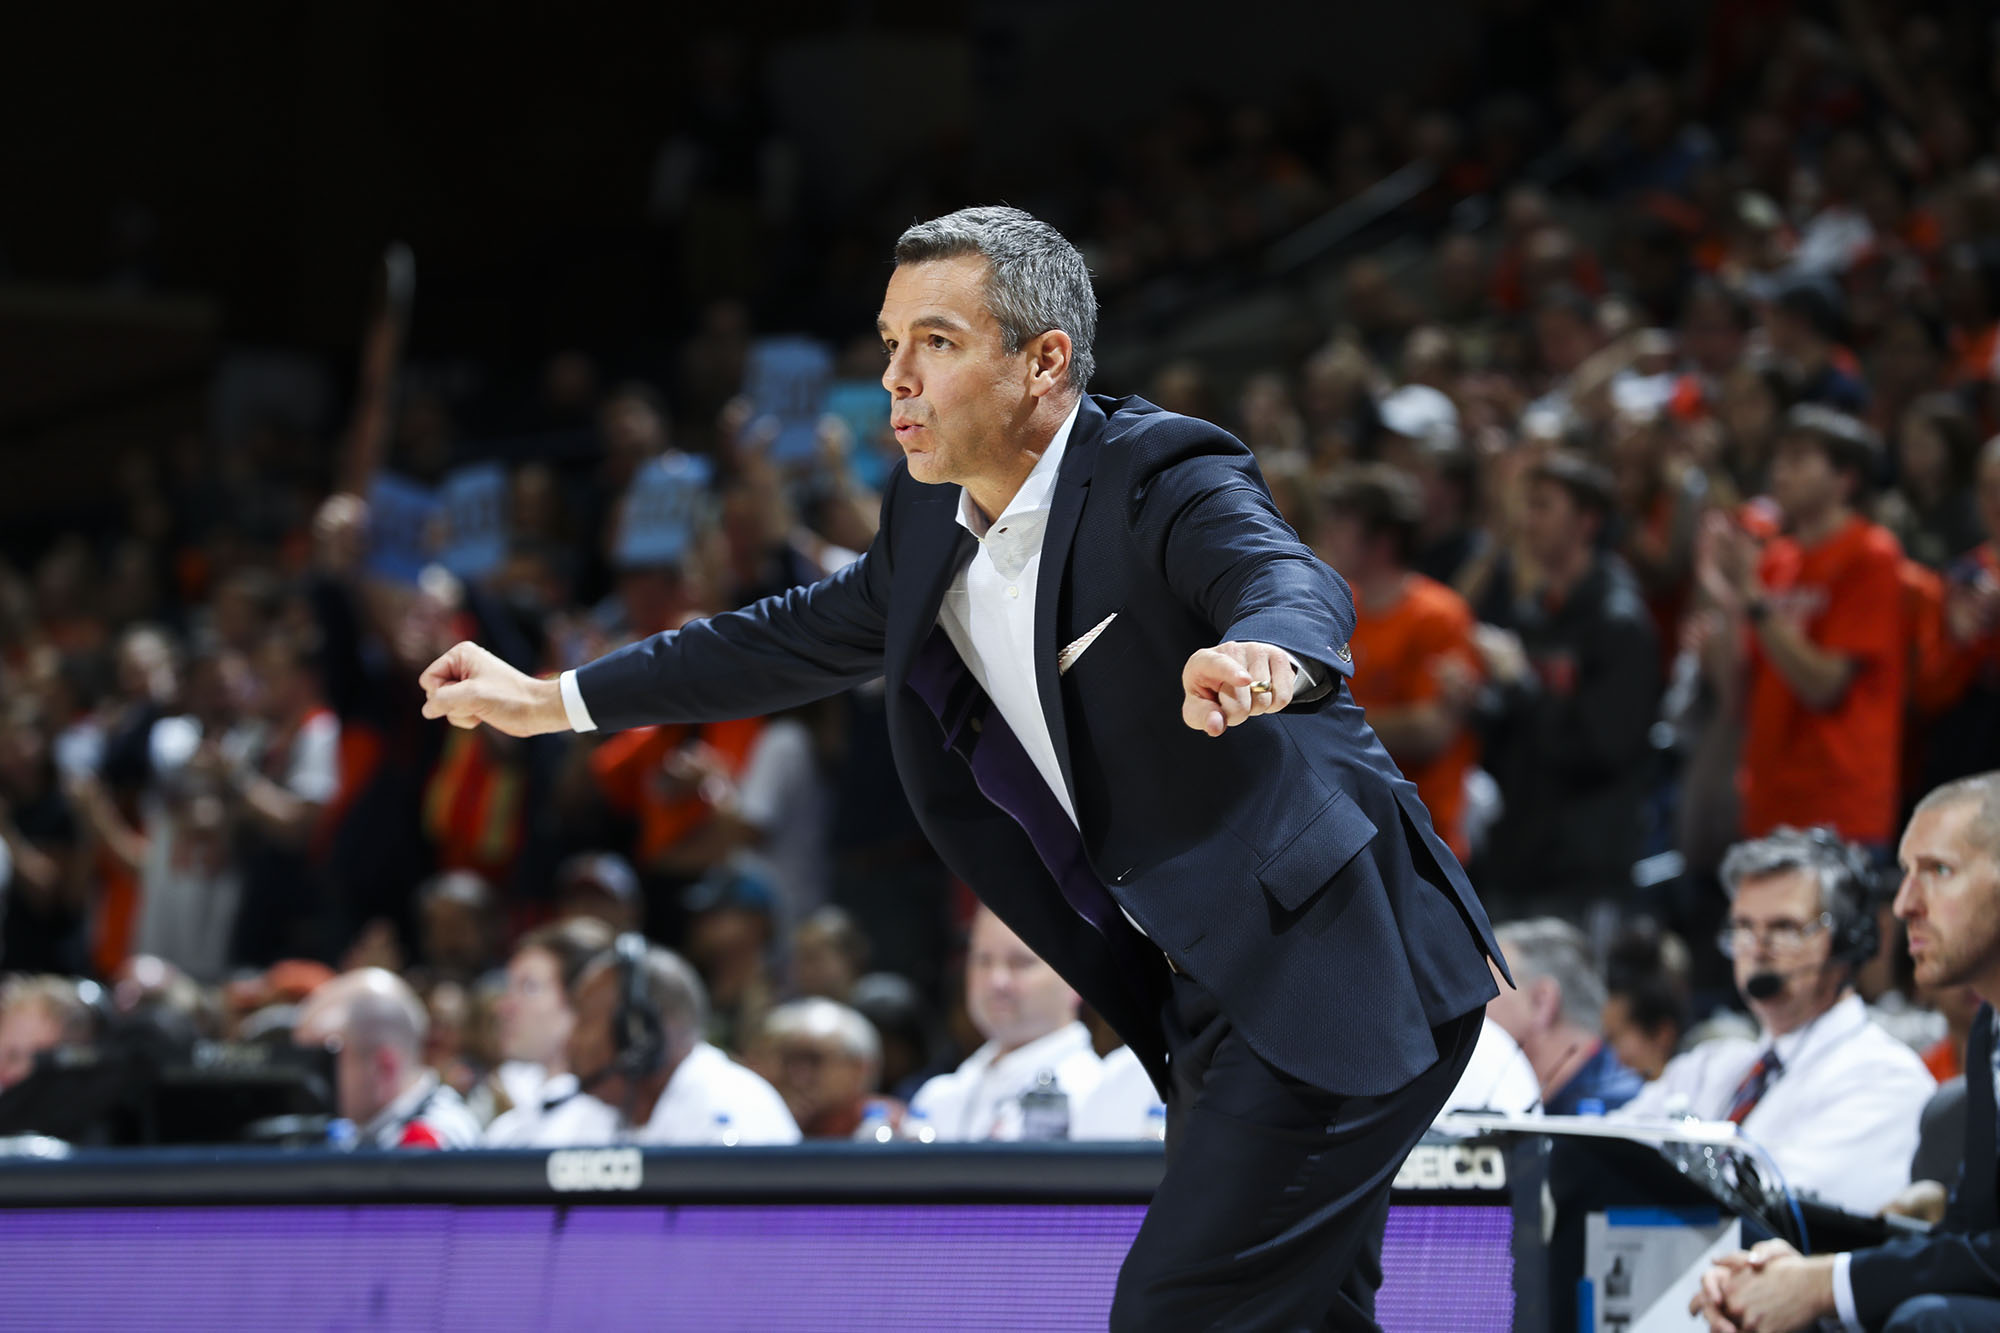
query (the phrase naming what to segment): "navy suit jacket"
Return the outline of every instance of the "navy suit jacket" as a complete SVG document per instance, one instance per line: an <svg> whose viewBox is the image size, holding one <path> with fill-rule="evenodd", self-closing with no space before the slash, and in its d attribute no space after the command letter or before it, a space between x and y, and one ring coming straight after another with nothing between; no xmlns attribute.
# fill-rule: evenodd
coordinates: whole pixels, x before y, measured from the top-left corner
<svg viewBox="0 0 2000 1333"><path fill-rule="evenodd" d="M1283 522L1247 449L1221 429L1133 398L1085 398L1060 465L1038 573L1034 651L1041 701L1092 869L1149 939L1205 989L1259 1055L1298 1079L1338 1094L1379 1095L1403 1086L1438 1059L1431 1028L1479 1007L1498 990L1485 959L1501 957L1484 912L1465 876L1344 688L1354 611L1349 589ZM944 592L977 544L956 520L959 486L918 484L899 466L885 490L879 532L865 556L826 580L626 647L578 670L577 685L595 723L608 729L770 712L885 676L887 721L901 782L919 821L946 864L1125 1038L1160 1086L1166 1086L1161 997L1131 983L1099 933L1066 904L1023 830L980 792L931 711L907 684L913 658L935 627ZM1267 642L1342 678L1322 697L1208 737L1181 722L1181 669L1194 651L1230 640ZM1060 675L1058 652L1115 612L1116 620Z"/></svg>
<svg viewBox="0 0 2000 1333"><path fill-rule="evenodd" d="M1993 1073L1993 1009L1983 1005L1971 1029L1965 1061L1966 1092L1965 1147L1961 1173L1944 1220L1933 1236L1903 1240L1852 1254L1849 1274L1859 1322L1868 1329L1879 1328L1901 1302L1918 1295L1933 1293L2000 1297L2000 1143L1996 1143L1996 1102Z"/></svg>

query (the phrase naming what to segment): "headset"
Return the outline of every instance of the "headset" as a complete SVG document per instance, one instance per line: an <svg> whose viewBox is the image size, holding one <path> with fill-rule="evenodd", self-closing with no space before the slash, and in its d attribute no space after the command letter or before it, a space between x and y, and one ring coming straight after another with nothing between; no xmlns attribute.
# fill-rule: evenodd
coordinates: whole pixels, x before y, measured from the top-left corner
<svg viewBox="0 0 2000 1333"><path fill-rule="evenodd" d="M1876 955L1882 941L1875 906L1879 876L1865 853L1824 826L1817 826L1804 831L1803 836L1837 868L1827 892L1828 910L1833 917L1829 961L1845 964L1856 971Z"/></svg>
<svg viewBox="0 0 2000 1333"><path fill-rule="evenodd" d="M613 1018L614 1059L609 1070L636 1082L664 1069L668 1053L664 1023L647 986L646 965L650 945L641 933L630 931L619 934L613 943L613 960L619 971L619 1006Z"/></svg>

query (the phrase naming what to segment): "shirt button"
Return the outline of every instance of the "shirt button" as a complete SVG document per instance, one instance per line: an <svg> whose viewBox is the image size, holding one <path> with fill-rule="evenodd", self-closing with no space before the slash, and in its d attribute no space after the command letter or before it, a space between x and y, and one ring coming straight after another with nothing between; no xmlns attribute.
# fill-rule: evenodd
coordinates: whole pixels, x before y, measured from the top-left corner
<svg viewBox="0 0 2000 1333"><path fill-rule="evenodd" d="M1006 595L1011 598L1018 598L1019 594L1019 588L1015 585L1009 585L1006 590Z"/></svg>

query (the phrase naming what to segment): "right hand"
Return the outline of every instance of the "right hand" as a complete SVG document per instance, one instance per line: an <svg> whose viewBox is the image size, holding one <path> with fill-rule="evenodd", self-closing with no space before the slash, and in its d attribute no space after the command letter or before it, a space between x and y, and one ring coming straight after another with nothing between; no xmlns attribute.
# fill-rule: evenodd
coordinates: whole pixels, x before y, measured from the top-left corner
<svg viewBox="0 0 2000 1333"><path fill-rule="evenodd" d="M1918 1180L1909 1185L1881 1210L1884 1215L1899 1215L1934 1224L1941 1223L1947 1210L1949 1199L1947 1189L1941 1182L1930 1180Z"/></svg>
<svg viewBox="0 0 2000 1333"><path fill-rule="evenodd" d="M557 681L531 678L473 642L459 642L424 670L419 681L427 695L422 714L428 718L444 718L460 728L473 729L483 722L509 736L526 737L570 729Z"/></svg>

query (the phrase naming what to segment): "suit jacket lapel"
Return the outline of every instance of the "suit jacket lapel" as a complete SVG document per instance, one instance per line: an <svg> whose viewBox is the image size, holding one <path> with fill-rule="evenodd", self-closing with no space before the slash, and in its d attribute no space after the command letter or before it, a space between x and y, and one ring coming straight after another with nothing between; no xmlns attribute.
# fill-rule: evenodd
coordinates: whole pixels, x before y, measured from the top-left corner
<svg viewBox="0 0 2000 1333"><path fill-rule="evenodd" d="M942 599L953 577L963 568L976 547L976 539L956 520L958 486L909 484L917 488L917 495L900 518L917 530L909 546L915 558L905 557L914 571L894 584L884 661L885 678L894 686L904 681L917 652L936 625Z"/></svg>
<svg viewBox="0 0 2000 1333"><path fill-rule="evenodd" d="M1102 409L1086 394L1064 451L1043 540L1036 588L1034 654L1039 698L1068 794L1073 806L1075 788L1065 723L1057 658L1062 645L1057 642L1058 611L1071 551L1107 419Z"/></svg>

